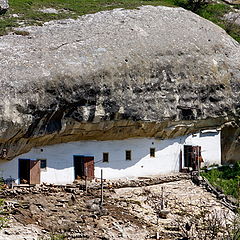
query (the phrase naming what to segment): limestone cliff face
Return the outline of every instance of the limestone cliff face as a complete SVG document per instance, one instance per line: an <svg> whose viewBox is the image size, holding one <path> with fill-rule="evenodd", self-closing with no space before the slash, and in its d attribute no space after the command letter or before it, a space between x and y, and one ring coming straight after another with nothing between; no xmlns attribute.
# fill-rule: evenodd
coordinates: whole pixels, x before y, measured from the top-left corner
<svg viewBox="0 0 240 240"><path fill-rule="evenodd" d="M221 145L222 151L222 161L225 162L235 162L240 160L240 132L239 121L237 125L236 122L233 121L233 122L226 123L222 130L222 147Z"/></svg>
<svg viewBox="0 0 240 240"><path fill-rule="evenodd" d="M47 23L41 27L27 27L21 30L30 32L28 36L11 35L0 37L0 119L1 123L0 140L3 158L9 159L36 146L85 139L120 139L144 136L163 138L174 137L208 127L220 127L230 121L235 123L238 118L240 109L239 95L240 89L240 46L220 28L192 13L180 8L154 7L147 6L136 10L115 10L84 16L76 20L66 20Z"/></svg>

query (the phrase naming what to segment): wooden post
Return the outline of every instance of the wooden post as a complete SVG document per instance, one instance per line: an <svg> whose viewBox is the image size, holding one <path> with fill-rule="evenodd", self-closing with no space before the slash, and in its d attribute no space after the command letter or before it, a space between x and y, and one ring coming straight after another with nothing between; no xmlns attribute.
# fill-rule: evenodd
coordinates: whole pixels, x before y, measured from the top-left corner
<svg viewBox="0 0 240 240"><path fill-rule="evenodd" d="M199 154L200 156L200 152L199 149L200 151L199 147L199 145L197 149L198 149L198 155L197 153L198 159L198 176L200 176L200 159Z"/></svg>
<svg viewBox="0 0 240 240"><path fill-rule="evenodd" d="M87 169L88 170L86 166L85 169L85 189L87 194L88 189L87 180L87 171L88 173Z"/></svg>
<svg viewBox="0 0 240 240"><path fill-rule="evenodd" d="M102 207L103 203L103 171L101 168L101 200L100 204Z"/></svg>
<svg viewBox="0 0 240 240"><path fill-rule="evenodd" d="M161 210L165 209L164 208L164 187L161 188L162 192L162 196L160 197L162 197L161 206Z"/></svg>
<svg viewBox="0 0 240 240"><path fill-rule="evenodd" d="M183 163L182 158L182 149L180 149L179 163L179 170L181 173L183 166L182 161Z"/></svg>

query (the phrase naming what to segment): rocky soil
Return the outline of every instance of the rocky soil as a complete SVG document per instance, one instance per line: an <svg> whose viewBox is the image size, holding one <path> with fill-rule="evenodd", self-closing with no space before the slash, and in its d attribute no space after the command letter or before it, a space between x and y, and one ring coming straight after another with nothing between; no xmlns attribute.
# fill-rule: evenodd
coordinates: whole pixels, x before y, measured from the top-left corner
<svg viewBox="0 0 240 240"><path fill-rule="evenodd" d="M0 37L0 67L1 71L0 88L0 158L9 160L18 155L29 150L34 146L41 146L50 144L88 139L101 140L137 137L147 137L170 138L212 127L224 127L226 123L232 126L238 126L240 79L240 46L218 26L190 12L180 8L156 7L146 6L136 10L127 10L119 9L87 15L75 20L66 20L49 22L40 27L26 27L18 30L29 34L17 35L11 34ZM230 149L238 148L239 142L225 149L224 155Z"/></svg>
<svg viewBox="0 0 240 240"><path fill-rule="evenodd" d="M16 239L20 240L27 239L49 239L51 235L56 237L65 236L66 239L154 239L159 235L159 239L180 239L188 234L193 239L210 239L212 233L209 229L215 224L227 224L231 227L231 222L234 218L234 213L224 206L210 193L192 183L192 181L183 177L182 180L168 182L155 185L137 187L139 186L135 181L135 187L113 188L112 183L105 183L104 196L104 203L101 208L99 204L100 198L100 191L96 189L99 183L94 183L95 189L89 189L88 194L83 190L79 189L79 185L63 187L44 186L30 190L26 188L21 188L11 191L12 197L6 197L5 210L11 212L10 217L11 221L7 224L11 227L2 229L0 235L0 239L9 240ZM213 239L225 239L222 234ZM186 232L186 224L190 225L190 230ZM205 238L200 238L205 232Z"/></svg>

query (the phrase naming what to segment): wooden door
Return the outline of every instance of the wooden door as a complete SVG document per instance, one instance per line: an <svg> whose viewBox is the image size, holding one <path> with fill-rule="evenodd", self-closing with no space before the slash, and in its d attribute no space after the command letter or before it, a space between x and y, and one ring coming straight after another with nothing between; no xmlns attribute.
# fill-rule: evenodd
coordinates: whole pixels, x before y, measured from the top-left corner
<svg viewBox="0 0 240 240"><path fill-rule="evenodd" d="M199 167L200 169L201 159L201 146L193 146L192 149L193 154L192 155L192 166L193 170L198 170Z"/></svg>
<svg viewBox="0 0 240 240"><path fill-rule="evenodd" d="M85 176L87 176L87 179L93 179L94 177L94 157L92 157L84 156L84 162Z"/></svg>
<svg viewBox="0 0 240 240"><path fill-rule="evenodd" d="M200 167L201 157L201 146L197 146L185 145L184 148L184 167L190 167L194 170L196 170Z"/></svg>
<svg viewBox="0 0 240 240"><path fill-rule="evenodd" d="M40 184L40 160L31 160L30 163L30 184Z"/></svg>

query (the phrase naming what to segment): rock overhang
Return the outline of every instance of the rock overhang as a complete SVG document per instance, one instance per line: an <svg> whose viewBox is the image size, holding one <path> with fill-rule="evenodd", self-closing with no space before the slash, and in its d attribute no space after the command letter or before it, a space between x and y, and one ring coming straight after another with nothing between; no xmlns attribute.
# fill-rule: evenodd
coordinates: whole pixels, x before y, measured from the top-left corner
<svg viewBox="0 0 240 240"><path fill-rule="evenodd" d="M226 122L238 120L240 79L240 45L226 34L223 29L192 13L180 8L144 6L137 10L127 10L119 9L83 16L76 20L52 21L41 27L26 27L22 30L30 32L27 36L11 35L0 37L1 93L1 126L0 139L2 149L7 149L9 158L28 150L33 146L85 139L123 139L129 137L152 137L167 138L194 132L202 128L219 127Z"/></svg>

